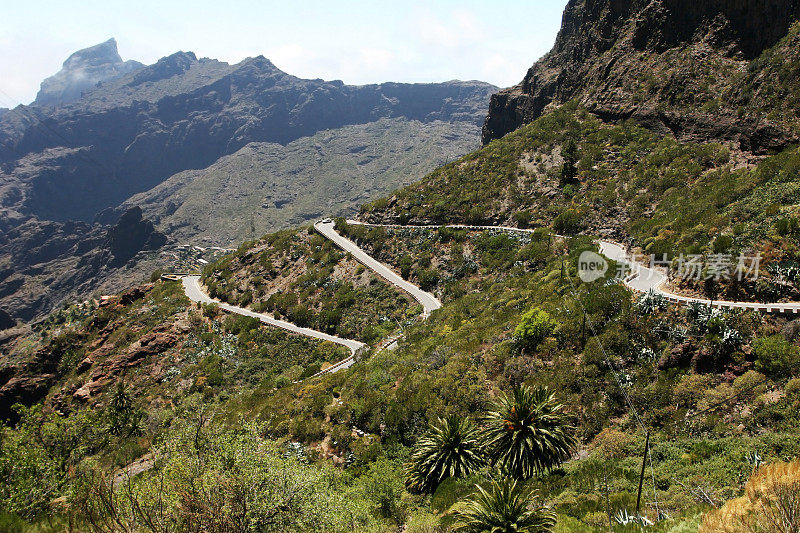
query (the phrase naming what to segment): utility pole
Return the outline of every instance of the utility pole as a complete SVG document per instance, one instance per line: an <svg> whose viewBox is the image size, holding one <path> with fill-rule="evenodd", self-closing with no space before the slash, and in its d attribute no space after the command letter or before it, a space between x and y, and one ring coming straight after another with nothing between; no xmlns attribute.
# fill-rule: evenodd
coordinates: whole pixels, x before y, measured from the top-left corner
<svg viewBox="0 0 800 533"><path fill-rule="evenodd" d="M607 476L607 470L604 464L603 473L604 489L605 493L606 507L607 515L609 523L609 531L613 532L614 527L612 517L610 504L609 497L609 488Z"/></svg>
<svg viewBox="0 0 800 533"><path fill-rule="evenodd" d="M586 313L585 308L583 312L583 317L581 331L581 346L584 347L586 342Z"/></svg>
<svg viewBox="0 0 800 533"><path fill-rule="evenodd" d="M648 454L649 448L649 444L650 434L649 429L646 434L646 440L641 471L639 481L637 498L636 511L637 516L640 516L640 506L643 483L643 478L644 478L646 462Z"/></svg>

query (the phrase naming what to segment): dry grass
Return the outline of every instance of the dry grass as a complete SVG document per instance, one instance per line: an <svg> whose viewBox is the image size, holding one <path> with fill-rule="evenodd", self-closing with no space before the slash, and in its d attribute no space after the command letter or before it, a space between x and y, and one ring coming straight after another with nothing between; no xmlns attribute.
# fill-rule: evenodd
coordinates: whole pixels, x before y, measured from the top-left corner
<svg viewBox="0 0 800 533"><path fill-rule="evenodd" d="M722 508L706 514L700 528L700 533L796 533L800 532L800 460L795 460L789 463L784 462L761 466L751 477L745 487L745 496L728 501Z"/></svg>

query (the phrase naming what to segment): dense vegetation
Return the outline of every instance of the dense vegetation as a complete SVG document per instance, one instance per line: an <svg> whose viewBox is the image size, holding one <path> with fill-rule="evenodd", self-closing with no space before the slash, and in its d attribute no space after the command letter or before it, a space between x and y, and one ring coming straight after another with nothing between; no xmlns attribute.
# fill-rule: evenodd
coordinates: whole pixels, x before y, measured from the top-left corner
<svg viewBox="0 0 800 533"><path fill-rule="evenodd" d="M266 328L255 320L222 314L216 306L191 306L176 283L158 282L135 293L61 312L12 346L11 359L24 361L36 354L59 360L35 406L17 408L0 439L0 504L7 529L25 530L32 521L45 530L71 524L79 530L337 531L345 530L426 532L499 526L560 531L629 531L652 521L651 531L688 531L734 514L750 525L765 517L749 513L766 500L746 484L759 465L794 459L800 450L800 325L784 316L673 305L652 294L633 295L616 279L617 265L611 264L604 278L586 284L577 276L577 260L599 234L627 241L652 254L761 253L765 261L759 280L721 283L716 294L767 300L795 298L800 239L797 147L764 157L741 153L730 145L681 143L628 123L607 124L572 103L436 172L423 181L364 208L364 219L412 224L481 223L537 228L530 233L432 228L378 228L337 220L335 227L406 278L439 295L445 305L424 321L414 320L420 308L308 228L268 235L204 269L203 280L211 296L315 328L373 343L395 332L403 333L396 350L372 350L350 369L304 380L345 353L342 349ZM645 472L640 512L635 507L643 460ZM775 494L791 493L796 484L779 482ZM705 291L706 285L685 283L681 290Z"/></svg>
<svg viewBox="0 0 800 533"><path fill-rule="evenodd" d="M724 284L719 294L733 298L772 301L799 297L793 266L800 260L800 234L796 206L800 200L800 186L796 179L800 170L800 149L793 147L773 156L757 157L736 151L733 146L717 143L682 143L629 123L608 124L571 103L455 162L437 169L422 181L364 207L363 214L368 220L420 224L466 223L479 224L502 224L523 227L550 227L559 234L600 233L631 242L645 253L676 259L682 254L760 254L763 258L760 280ZM575 159L575 168L564 173L570 159ZM685 288L703 290L700 283ZM568 148L573 142L576 150L573 156Z"/></svg>
<svg viewBox="0 0 800 533"><path fill-rule="evenodd" d="M112 354L123 352L158 325L168 323L185 328L183 342L118 375L136 395L122 402L114 385L105 385L91 400L92 412L70 399L66 417L49 410L93 372L68 370L43 405L21 413L15 429L5 428L2 447L5 511L29 519L51 516L56 521L99 519L113 511L96 507L107 498L87 490L87 481L109 476L145 453L157 459L116 493L117 513L140 524L132 494L152 504L155 497L175 498L192 479L229 478L231 491L248 475L234 463L219 464L208 455L185 472L169 461L159 462L160 450L172 446L169 456L196 455L191 443L178 436L203 426L219 447L280 449L300 459L298 464L267 455L256 461L252 475L313 469L301 476L331 475L312 499L350 495L352 505L318 523L333 531L343 523L383 529L405 523L411 531L433 531L440 524L455 524L459 500L475 502L512 489L485 484L488 466L454 471L419 494L406 487L406 466L432 423L451 418L485 427L483 417L497 398L521 385L547 386L556 393L582 451L580 457L550 471L538 468L515 489L546 505L558 516L557 531L606 528L608 513L633 512L646 428L652 432L643 510L652 519L669 515L658 531L683 523L696 525L703 510L738 495L753 467L747 456L767 462L797 455L800 359L794 323L752 312L718 312L701 306L675 307L648 295L635 299L613 279L613 266L606 278L587 285L577 279L575 265L580 252L594 247L589 238L556 239L545 230L526 236L431 229L388 231L379 238L386 258L410 256L422 247L432 251L440 276L434 288L447 294L446 305L425 322L408 324L398 350L375 353L350 370L291 384L338 356L324 345L269 329L245 318L221 315L213 305L200 310L183 299L178 284L158 282L138 300L64 313L29 341L29 350L79 329L84 336L72 345L83 351L67 359L77 363L108 323L125 340ZM247 246L206 273L230 271L243 258L258 266L262 257L285 257L264 244L262 249ZM308 234L280 234L267 238L274 243L316 238ZM223 492L201 506L209 513L233 497ZM254 500L248 513L269 513L266 502ZM185 512L159 518L178 525ZM280 515L287 529L296 528L290 514ZM467 261L473 264L461 277L452 274ZM338 252L319 247L319 259ZM29 496L31 485L47 491ZM54 428L40 437L32 437L46 427ZM179 505L201 505L192 498ZM345 470L328 470L331 462Z"/></svg>

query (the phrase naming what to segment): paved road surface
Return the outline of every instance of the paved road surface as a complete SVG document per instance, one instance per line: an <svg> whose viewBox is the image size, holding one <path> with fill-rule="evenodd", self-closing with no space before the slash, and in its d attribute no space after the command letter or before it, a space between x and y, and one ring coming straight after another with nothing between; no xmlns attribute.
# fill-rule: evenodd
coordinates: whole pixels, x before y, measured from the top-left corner
<svg viewBox="0 0 800 533"><path fill-rule="evenodd" d="M634 291L647 292L651 290L669 300L686 304L694 302L717 307L753 309L768 312L800 313L800 302L774 303L764 303L716 300L678 295L663 288L669 278L663 271L647 267L630 259L625 249L618 244L609 241L597 240L601 254L613 260L629 265L634 274L625 280L625 284ZM536 230L502 226L456 225L445 226L458 229L489 230L498 230L530 233ZM421 228L434 229L442 226L436 225L423 225L415 226L390 224L383 227L404 228ZM348 224L359 224L369 226L381 226L348 219Z"/></svg>
<svg viewBox="0 0 800 533"><path fill-rule="evenodd" d="M624 263L630 266L633 275L625 280L626 285L632 289L641 292L647 292L651 290L669 300L682 303L698 303L720 307L755 309L768 312L775 312L796 313L800 312L800 303L796 302L763 304L765 303L718 300L712 301L708 299L678 295L663 288L669 278L663 271L647 267L631 259L624 248L618 244L601 240L598 241L601 254L615 261Z"/></svg>
<svg viewBox="0 0 800 533"><path fill-rule="evenodd" d="M423 306L425 318L434 310L441 308L442 304L436 297L404 279L388 266L370 256L351 241L335 231L333 222L317 222L314 226L317 231L344 250L352 254L354 258L393 285L407 292Z"/></svg>
<svg viewBox="0 0 800 533"><path fill-rule="evenodd" d="M721 307L758 309L768 312L783 312L800 313L800 302L765 304L760 303L724 301L690 297L675 294L664 289L668 277L663 271L647 267L630 259L626 251L621 245L608 241L598 240L600 253L612 260L630 265L633 274L624 279L627 287L639 292L653 291L672 301L687 303L694 302ZM352 352L350 356L315 375L336 371L353 365L357 352L367 348L366 344L359 341L341 338L274 318L268 315L214 300L204 293L196 275L177 274L164 276L169 279L181 278L187 298L195 302L216 303L222 310L256 318L264 323L316 339L325 340L347 347ZM407 292L423 306L425 318L432 312L441 307L441 303L436 297L404 279L388 266L371 257L354 243L336 232L332 221L316 222L314 227L321 234L349 253L360 262L395 286ZM530 233L535 230L502 226L446 225L451 228L481 230L497 230ZM398 228L423 228L434 229L442 226L375 225L348 219L349 224ZM392 346L397 342L397 338L392 338Z"/></svg>
<svg viewBox="0 0 800 533"><path fill-rule="evenodd" d="M256 312L213 299L204 292L199 282L199 276L187 276L182 278L185 293L190 300L207 304L214 303L224 310L230 312L259 319L263 323L303 335L325 341L329 341L347 347L351 352L351 358L360 350L368 346L360 341L341 338L311 329L298 326L289 322L277 319L268 315ZM334 364L337 370L345 367L340 365L345 361Z"/></svg>

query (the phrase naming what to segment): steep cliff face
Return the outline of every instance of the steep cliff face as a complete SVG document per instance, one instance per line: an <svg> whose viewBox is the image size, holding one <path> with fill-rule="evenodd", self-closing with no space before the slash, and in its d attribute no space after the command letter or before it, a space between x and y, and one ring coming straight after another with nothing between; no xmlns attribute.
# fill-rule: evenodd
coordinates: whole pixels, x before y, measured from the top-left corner
<svg viewBox="0 0 800 533"><path fill-rule="evenodd" d="M166 243L167 237L156 230L151 221L143 218L141 209L134 207L129 209L108 225L69 221L59 222L30 219L20 224L10 225L0 216L0 308L21 321L29 321L59 305L62 301L84 296L102 286L117 289L124 286L125 268L131 268L137 254L154 250ZM127 272L129 278L135 275L131 272Z"/></svg>
<svg viewBox="0 0 800 533"><path fill-rule="evenodd" d="M792 27L800 14L797 0L726 0L715 2L699 2L688 0L570 0L564 12L561 30L551 51L531 67L520 84L492 96L489 113L482 128L484 145L539 117L547 107L575 99L599 115L608 118L633 118L650 127L697 140L713 138L739 141L745 150L759 151L784 145L798 135L796 116L783 120L766 121L750 98L762 86L755 74L769 66L758 60L772 47L780 47L794 38ZM797 53L788 48L787 52L795 57ZM796 87L790 87L790 92L797 94Z"/></svg>
<svg viewBox="0 0 800 533"><path fill-rule="evenodd" d="M116 40L112 38L105 42L73 53L64 63L62 69L56 74L44 80L33 104L40 106L55 106L74 101L80 98L83 93L93 88L99 83L115 78L142 68L144 65L136 61L123 61L118 52Z"/></svg>

